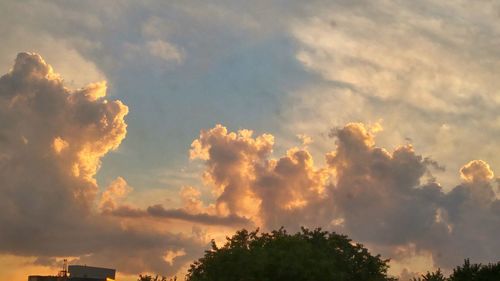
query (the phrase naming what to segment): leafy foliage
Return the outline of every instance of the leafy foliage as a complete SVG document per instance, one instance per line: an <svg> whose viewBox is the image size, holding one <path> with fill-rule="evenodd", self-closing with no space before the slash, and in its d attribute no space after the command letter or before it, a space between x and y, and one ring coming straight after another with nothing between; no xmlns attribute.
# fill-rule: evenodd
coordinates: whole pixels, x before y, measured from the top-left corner
<svg viewBox="0 0 500 281"><path fill-rule="evenodd" d="M431 273L429 272L420 278L414 278L410 281L500 281L500 262L493 264L484 265L480 264L471 264L467 258L462 266L458 266L454 269L452 274L448 278L444 277L439 269L435 272Z"/></svg>
<svg viewBox="0 0 500 281"><path fill-rule="evenodd" d="M451 281L496 281L500 280L500 262L493 264L484 265L480 264L471 264L467 258L462 266L457 266L453 271L448 280Z"/></svg>
<svg viewBox="0 0 500 281"><path fill-rule="evenodd" d="M228 237L225 245L220 248L212 241L212 250L206 251L205 255L193 264L189 270L187 278L188 281L323 281L329 280L346 281L377 281L396 280L387 277L388 260L382 260L379 255L373 256L362 245L354 243L345 236L316 229L312 231L304 228L296 234L289 234L283 228L269 233L261 233L257 230L252 232L245 230L238 231L232 238Z"/></svg>
<svg viewBox="0 0 500 281"><path fill-rule="evenodd" d="M447 277L446 279L439 268L436 272L428 272L424 275L421 275L423 276L418 278L414 278L410 281L446 281L447 279Z"/></svg>
<svg viewBox="0 0 500 281"><path fill-rule="evenodd" d="M259 233L259 230L251 232L244 229L239 231L232 237L227 237L226 243L220 249L213 240L211 250L206 251L204 256L192 264L186 277L186 281L328 281L394 281L398 280L387 276L388 260L381 259L380 255L373 256L361 244L353 243L347 236L321 230L320 228L313 230L302 228L301 232L289 234L283 228L268 233ZM467 258L462 266L457 266L449 277L445 277L440 269L434 272L429 272L408 281L500 281L500 262L485 265L479 264L471 264ZM140 275L138 281L177 281L176 277L169 279L162 276Z"/></svg>

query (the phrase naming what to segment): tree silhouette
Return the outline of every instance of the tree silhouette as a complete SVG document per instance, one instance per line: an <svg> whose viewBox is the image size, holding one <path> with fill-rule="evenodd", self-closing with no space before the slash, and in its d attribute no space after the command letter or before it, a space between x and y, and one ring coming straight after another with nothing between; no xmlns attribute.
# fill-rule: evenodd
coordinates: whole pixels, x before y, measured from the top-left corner
<svg viewBox="0 0 500 281"><path fill-rule="evenodd" d="M185 280L190 281L331 281L394 281L398 280L387 276L388 260L381 259L380 255L373 256L360 244L354 243L347 236L321 230L320 228L311 231L305 228L294 234L289 234L282 228L268 233L259 233L259 230L251 232L244 229L236 232L232 237L226 237L227 241L222 247L218 247L213 240L211 250L206 251L204 256L196 261L191 265ZM445 277L440 269L434 272L428 272L420 277L411 279L408 281L500 281L500 262L485 265L479 264L471 264L469 259L465 259L464 264L455 268L449 277ZM169 279L163 276L139 275L138 281L177 281L176 277Z"/></svg>
<svg viewBox="0 0 500 281"><path fill-rule="evenodd" d="M480 264L471 264L469 259L465 259L463 266L458 266L454 269L452 274L448 278L444 277L439 268L436 272L431 273L429 271L428 273L419 278L414 278L410 281L500 281L500 262L493 264L484 265Z"/></svg>
<svg viewBox="0 0 500 281"><path fill-rule="evenodd" d="M496 281L500 280L500 262L493 264L484 265L480 264L471 264L467 258L462 266L457 266L453 271L448 280L451 281Z"/></svg>
<svg viewBox="0 0 500 281"><path fill-rule="evenodd" d="M175 281L178 279L175 277L172 279L167 279L167 277L155 275L157 276L154 277L150 275L139 275L139 279L136 281Z"/></svg>
<svg viewBox="0 0 500 281"><path fill-rule="evenodd" d="M439 268L436 272L428 272L424 275L418 278L414 278L410 281L446 281L447 279L447 277L446 279Z"/></svg>
<svg viewBox="0 0 500 281"><path fill-rule="evenodd" d="M224 246L220 248L212 241L212 249L205 252L204 256L192 264L187 276L187 281L324 281L328 280L345 281L378 281L395 280L387 276L388 260L382 260L379 255L373 256L362 245L353 243L347 236L325 231L320 229L310 230L303 228L301 232L291 235L282 228L270 233L261 233L257 230L252 232L241 230L227 240Z"/></svg>

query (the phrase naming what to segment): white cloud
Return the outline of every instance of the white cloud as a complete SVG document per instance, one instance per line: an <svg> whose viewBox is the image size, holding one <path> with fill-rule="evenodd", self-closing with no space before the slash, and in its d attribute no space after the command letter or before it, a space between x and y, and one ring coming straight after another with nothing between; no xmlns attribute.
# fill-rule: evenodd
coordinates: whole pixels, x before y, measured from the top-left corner
<svg viewBox="0 0 500 281"><path fill-rule="evenodd" d="M181 63L184 59L184 55L183 52L169 42L162 40L153 40L155 41L150 41L146 43L146 45L151 55L157 57L166 61L173 61L177 63Z"/></svg>
<svg viewBox="0 0 500 281"><path fill-rule="evenodd" d="M316 138L327 131L332 126L339 126L350 121L374 122L380 119L387 130L380 134L380 142L387 146L394 146L408 138L425 154L440 160L448 169L443 174L442 181L451 184L461 163L479 157L487 160L494 167L499 167L498 148L495 143L500 135L497 113L500 108L499 92L500 86L496 71L500 66L500 56L495 39L500 36L499 6L489 1L479 1L472 10L464 1L437 2L433 1L399 1L395 3L383 1L356 3L337 1L315 6L314 16L297 19L290 24L290 31L298 43L296 58L307 70L322 78L291 93L283 116L291 134L306 133ZM325 146L325 139L319 138L315 146ZM330 120L324 124L317 120ZM456 154L458 147L462 153Z"/></svg>
<svg viewBox="0 0 500 281"><path fill-rule="evenodd" d="M67 41L55 38L49 35L35 33L15 27L16 31L7 33L2 37L4 42L0 47L0 67L3 72L9 70L15 56L19 51L21 45L25 52L36 51L44 54L47 59L51 61L54 66L65 80L65 84L74 88L82 87L92 82L97 81L106 80L106 76L98 67L95 63L84 57ZM81 41L77 44L86 49L100 48L89 42Z"/></svg>

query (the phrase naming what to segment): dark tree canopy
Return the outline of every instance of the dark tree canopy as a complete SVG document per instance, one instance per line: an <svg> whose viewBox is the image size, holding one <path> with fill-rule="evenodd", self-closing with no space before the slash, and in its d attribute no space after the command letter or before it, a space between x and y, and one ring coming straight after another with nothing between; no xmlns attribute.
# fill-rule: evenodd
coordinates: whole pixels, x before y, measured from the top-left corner
<svg viewBox="0 0 500 281"><path fill-rule="evenodd" d="M383 260L379 255L373 256L362 245L354 243L345 236L317 229L312 231L304 228L296 234L288 234L283 228L269 233L249 232L245 230L238 231L233 237L227 239L226 244L220 248L212 241L212 250L206 251L205 256L192 264L187 277L187 281L323 281L330 280L343 281L376 281L395 280L387 276L388 260Z"/></svg>
<svg viewBox="0 0 500 281"><path fill-rule="evenodd" d="M467 258L462 266L458 266L454 269L452 274L448 278L444 277L440 270L432 273L428 273L417 279L415 277L412 281L500 281L500 262L493 264L484 265L480 264L471 264Z"/></svg>
<svg viewBox="0 0 500 281"><path fill-rule="evenodd" d="M500 280L500 262L493 264L484 265L480 264L471 264L467 258L462 266L457 266L453 271L448 280L451 281L496 281Z"/></svg>
<svg viewBox="0 0 500 281"><path fill-rule="evenodd" d="M424 275L423 275L419 278L414 278L410 281L446 281L447 279L442 273L440 269L439 269L435 272L428 272Z"/></svg>
<svg viewBox="0 0 500 281"><path fill-rule="evenodd" d="M136 281L177 281L177 279L176 277L169 279L166 278L168 277L161 276L155 275L157 276L147 275L139 275L139 279Z"/></svg>
<svg viewBox="0 0 500 281"><path fill-rule="evenodd" d="M387 276L388 260L381 259L380 255L373 256L360 244L354 243L347 236L325 231L320 229L310 230L302 228L301 232L289 234L283 228L268 233L261 233L257 230L252 232L242 229L233 236L228 238L224 246L219 248L212 240L212 249L205 252L204 256L192 264L186 277L186 281L334 281L394 281L398 280ZM440 269L434 272L428 272L420 277L402 281L500 281L500 262L487 264L471 264L467 258L462 266L457 266L449 276L445 277ZM138 281L176 281L178 278L168 279L162 276L140 275Z"/></svg>

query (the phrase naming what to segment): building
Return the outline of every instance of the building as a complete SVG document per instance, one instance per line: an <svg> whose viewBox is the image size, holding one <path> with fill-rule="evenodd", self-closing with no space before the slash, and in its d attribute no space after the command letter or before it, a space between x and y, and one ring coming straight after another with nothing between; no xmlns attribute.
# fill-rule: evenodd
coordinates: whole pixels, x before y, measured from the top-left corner
<svg viewBox="0 0 500 281"><path fill-rule="evenodd" d="M71 279L69 280L74 280L77 278L89 278L103 280L115 280L116 271L113 269L94 267L83 265L69 265L68 268L69 275Z"/></svg>
<svg viewBox="0 0 500 281"><path fill-rule="evenodd" d="M95 267L83 265L71 265L66 268L66 266L64 266L62 271L56 276L46 276L32 275L28 277L28 281L115 281L116 270L114 269Z"/></svg>
<svg viewBox="0 0 500 281"><path fill-rule="evenodd" d="M28 281L60 281L65 279L60 279L63 277L57 276L44 276L32 275L28 277Z"/></svg>

